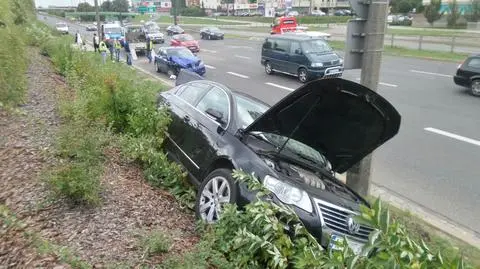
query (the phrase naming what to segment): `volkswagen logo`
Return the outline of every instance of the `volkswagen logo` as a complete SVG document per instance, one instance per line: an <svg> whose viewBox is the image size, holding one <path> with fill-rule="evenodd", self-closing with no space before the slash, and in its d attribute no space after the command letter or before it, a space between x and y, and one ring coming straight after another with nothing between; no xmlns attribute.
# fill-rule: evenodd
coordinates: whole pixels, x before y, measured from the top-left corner
<svg viewBox="0 0 480 269"><path fill-rule="evenodd" d="M352 217L348 217L347 220L347 227L348 231L350 234L354 234L358 233L358 232L360 228L360 224L357 223Z"/></svg>

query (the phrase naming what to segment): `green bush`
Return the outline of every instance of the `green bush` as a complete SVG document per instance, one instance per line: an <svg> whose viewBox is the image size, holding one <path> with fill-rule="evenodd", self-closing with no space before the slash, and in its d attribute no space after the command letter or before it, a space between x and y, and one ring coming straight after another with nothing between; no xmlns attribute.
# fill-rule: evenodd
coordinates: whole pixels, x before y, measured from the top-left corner
<svg viewBox="0 0 480 269"><path fill-rule="evenodd" d="M27 40L26 28L30 19L34 16L33 1L7 0L2 0L0 3L0 90L0 108L4 106L11 107L23 102L26 88L26 78L27 60L26 53L27 48L26 44Z"/></svg>
<svg viewBox="0 0 480 269"><path fill-rule="evenodd" d="M356 218L361 222L376 229L370 236L360 255L355 255L346 243L347 238L339 245L340 250L325 251L316 240L306 229L298 217L290 207L276 204L270 202L270 192L253 176L240 171L234 171L233 176L237 181L247 183L249 189L257 193L257 200L247 205L243 210L238 210L234 205L227 205L223 210L222 216L218 223L213 226L205 226L201 244L207 244L211 247L210 254L201 254L205 257L212 256L224 256L216 259L224 261L225 268L375 268L468 268L460 256L449 260L440 253L432 253L423 241L417 242L410 237L404 227L396 221L392 221L388 210L383 209L380 200L376 200L371 209L365 207L361 208L362 214ZM179 266L174 268L189 268L185 262L181 263L176 260ZM189 253L186 257L196 255ZM227 266L235 263L234 267Z"/></svg>
<svg viewBox="0 0 480 269"><path fill-rule="evenodd" d="M164 234L163 232L159 231L153 231L146 234L142 237L140 241L140 245L146 255L151 256L159 254L168 252L169 251L171 246L172 246L172 242L171 238Z"/></svg>
<svg viewBox="0 0 480 269"><path fill-rule="evenodd" d="M180 15L184 16L197 17L206 16L205 10L199 7L191 6L193 7L186 7L181 9L180 11Z"/></svg>

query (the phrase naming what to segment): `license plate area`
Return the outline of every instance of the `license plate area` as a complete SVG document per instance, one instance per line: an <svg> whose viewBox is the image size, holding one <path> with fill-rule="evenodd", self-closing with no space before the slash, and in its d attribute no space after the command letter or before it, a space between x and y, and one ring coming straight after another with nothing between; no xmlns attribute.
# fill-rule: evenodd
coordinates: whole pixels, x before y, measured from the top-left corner
<svg viewBox="0 0 480 269"><path fill-rule="evenodd" d="M344 240L345 240L343 236L332 234L330 240L330 242L328 246L329 250L335 250L339 251L343 250L343 246L345 245ZM364 243L359 242L349 239L347 239L347 243L348 245L356 255L360 254L364 245Z"/></svg>

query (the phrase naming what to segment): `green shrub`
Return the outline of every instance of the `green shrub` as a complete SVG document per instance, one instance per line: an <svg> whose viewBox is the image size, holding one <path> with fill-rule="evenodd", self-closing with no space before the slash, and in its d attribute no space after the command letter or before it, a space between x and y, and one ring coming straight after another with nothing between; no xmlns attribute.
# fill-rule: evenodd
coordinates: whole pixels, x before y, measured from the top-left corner
<svg viewBox="0 0 480 269"><path fill-rule="evenodd" d="M227 205L223 210L222 217L216 225L207 227L202 242L207 241L211 243L211 255L221 253L228 263L235 264L235 268L382 268L467 268L461 257L447 259L440 253L432 253L423 241L417 242L409 237L408 233L402 225L395 221L391 220L388 210L383 210L380 200L376 200L371 209L365 207L361 209L362 213L358 218L359 221L375 228L361 254L357 256L345 243L348 239L344 237L344 243L340 245L340 250L326 252L306 229L292 209L286 206L271 203L269 199L270 193L254 176L240 171L234 171L233 175L236 180L247 183L250 190L257 192L257 200L247 205L244 210L238 210L234 205ZM180 266L177 268L189 268Z"/></svg>
<svg viewBox="0 0 480 269"><path fill-rule="evenodd" d="M153 231L146 234L142 237L140 241L140 245L146 255L151 256L159 254L168 252L169 251L171 246L172 246L172 242L171 238L164 234L163 232L159 231Z"/></svg>
<svg viewBox="0 0 480 269"><path fill-rule="evenodd" d="M191 6L193 7L186 7L181 9L180 11L180 15L185 16L195 17L206 16L205 10L199 7Z"/></svg>

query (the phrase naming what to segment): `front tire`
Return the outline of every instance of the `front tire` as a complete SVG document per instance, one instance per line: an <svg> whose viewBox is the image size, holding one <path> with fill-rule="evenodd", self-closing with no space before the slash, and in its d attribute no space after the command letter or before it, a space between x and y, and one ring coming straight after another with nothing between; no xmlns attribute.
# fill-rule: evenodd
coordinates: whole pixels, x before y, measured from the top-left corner
<svg viewBox="0 0 480 269"><path fill-rule="evenodd" d="M270 62L267 61L265 64L265 70L266 74L271 75L274 73L274 72L271 66Z"/></svg>
<svg viewBox="0 0 480 269"><path fill-rule="evenodd" d="M218 221L221 215L224 205L230 203L236 203L238 195L238 188L232 176L232 170L228 169L223 168L217 169L210 173L203 181L198 190L195 206L196 217L205 221L208 223L214 223Z"/></svg>
<svg viewBox="0 0 480 269"><path fill-rule="evenodd" d="M480 96L480 79L476 79L472 81L471 87L471 91L472 95L476 96Z"/></svg>
<svg viewBox="0 0 480 269"><path fill-rule="evenodd" d="M300 82L305 83L308 81L308 73L306 69L304 68L300 68L298 71L298 78Z"/></svg>

